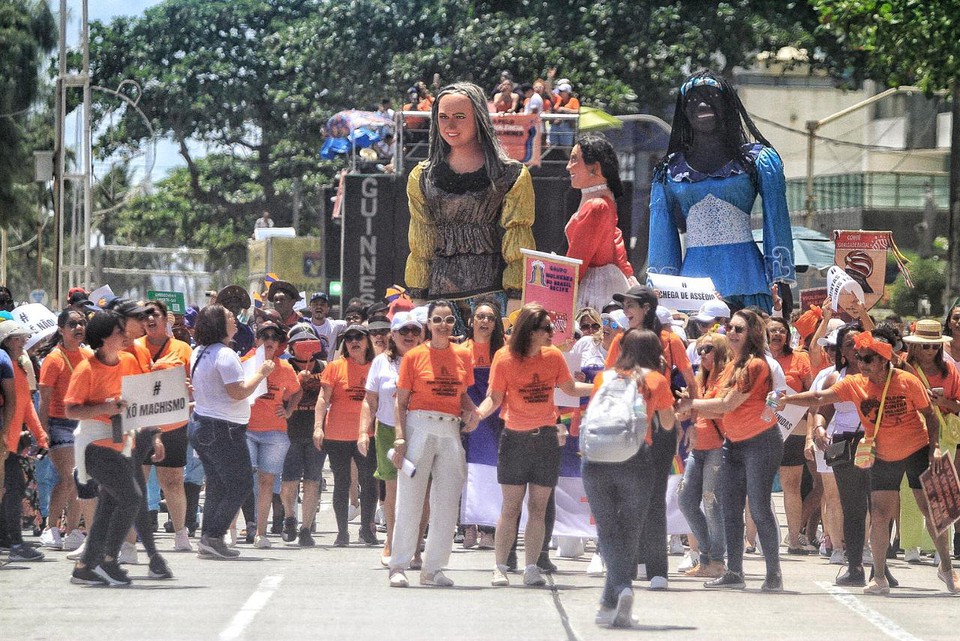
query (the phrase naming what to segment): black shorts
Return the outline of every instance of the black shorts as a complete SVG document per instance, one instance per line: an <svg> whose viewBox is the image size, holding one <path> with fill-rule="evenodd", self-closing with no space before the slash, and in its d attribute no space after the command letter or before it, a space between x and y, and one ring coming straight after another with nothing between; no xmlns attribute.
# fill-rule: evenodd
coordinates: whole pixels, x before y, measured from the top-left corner
<svg viewBox="0 0 960 641"><path fill-rule="evenodd" d="M557 429L555 425L539 427L531 431L517 431L503 428L499 440L497 474L498 483L505 485L525 485L529 483L551 488L556 485L559 473L561 451L559 446Z"/></svg>
<svg viewBox="0 0 960 641"><path fill-rule="evenodd" d="M872 491L880 491L884 490L899 491L904 473L906 473L909 487L913 489L921 489L920 476L929 466L929 444L905 458L898 461L886 461L876 458L874 464L870 470Z"/></svg>
<svg viewBox="0 0 960 641"><path fill-rule="evenodd" d="M290 445L285 456L282 473L282 482L292 481L296 482L301 480L319 482L321 479L326 453L317 449L314 444L312 438L290 438Z"/></svg>
<svg viewBox="0 0 960 641"><path fill-rule="evenodd" d="M780 465L784 467L803 466L807 463L804 452L806 437L803 435L792 435L787 437L784 442L782 459Z"/></svg>
<svg viewBox="0 0 960 641"><path fill-rule="evenodd" d="M179 428L161 433L161 441L164 447L165 455L163 460L154 464L158 467L169 468L182 468L186 466L187 460L186 456L188 442L186 425Z"/></svg>

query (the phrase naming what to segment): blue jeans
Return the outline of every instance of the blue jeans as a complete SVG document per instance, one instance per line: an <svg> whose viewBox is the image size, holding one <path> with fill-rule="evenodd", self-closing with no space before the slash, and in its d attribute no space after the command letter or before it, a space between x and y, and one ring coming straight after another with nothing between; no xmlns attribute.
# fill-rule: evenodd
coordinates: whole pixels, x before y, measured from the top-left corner
<svg viewBox="0 0 960 641"><path fill-rule="evenodd" d="M647 512L652 495L652 484L648 482L651 466L649 452L644 448L637 455L622 463L582 463L582 477L585 490L596 525L598 534L598 547L602 549L602 555L607 569L605 583L601 599L601 605L609 608L616 607L618 594L625 588L631 587L635 571L642 521Z"/></svg>
<svg viewBox="0 0 960 641"><path fill-rule="evenodd" d="M710 450L692 450L686 459L684 474L679 489L679 506L699 544L700 552L700 563L723 562L726 549L723 517L717 494L722 457L722 448Z"/></svg>
<svg viewBox="0 0 960 641"><path fill-rule="evenodd" d="M60 478L50 456L46 456L36 461L34 469L34 476L37 487L37 493L40 512L44 518L48 517L51 497L53 489L59 482ZM48 527L55 527L60 515L56 515L52 524L48 523Z"/></svg>
<svg viewBox="0 0 960 641"><path fill-rule="evenodd" d="M652 444L649 448L650 466L645 475L644 483L651 486L651 495L646 512L641 518L642 525L639 534L637 563L645 564L648 579L656 576L667 577L669 571L666 541L667 535L666 496L668 481L677 447L678 429L666 430L658 428L652 433ZM642 580L646 577L637 577Z"/></svg>
<svg viewBox="0 0 960 641"><path fill-rule="evenodd" d="M780 572L779 551L779 531L771 504L771 494L774 477L778 470L783 450L783 440L778 426L775 425L756 436L741 442L724 441L720 476L720 493L728 555L728 570L743 574L744 536L744 512L746 499L749 498L751 513L757 528L757 534L765 557L767 575L772 576Z"/></svg>
<svg viewBox="0 0 960 641"><path fill-rule="evenodd" d="M253 492L252 470L246 437L246 425L201 416L194 413L188 425L188 439L201 461L206 477L206 492L203 512L202 535L219 538L225 535L247 496Z"/></svg>

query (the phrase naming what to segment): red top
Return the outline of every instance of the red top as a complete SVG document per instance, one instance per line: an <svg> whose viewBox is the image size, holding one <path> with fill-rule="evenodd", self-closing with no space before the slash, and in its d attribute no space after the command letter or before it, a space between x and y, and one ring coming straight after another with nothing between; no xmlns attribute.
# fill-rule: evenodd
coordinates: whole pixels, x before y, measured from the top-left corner
<svg viewBox="0 0 960 641"><path fill-rule="evenodd" d="M628 260L621 231L617 225L617 210L613 200L606 197L588 199L570 219L565 228L565 233L569 246L567 257L583 260L583 265L579 273L582 280L588 268L616 264L626 278L633 276L633 269Z"/></svg>

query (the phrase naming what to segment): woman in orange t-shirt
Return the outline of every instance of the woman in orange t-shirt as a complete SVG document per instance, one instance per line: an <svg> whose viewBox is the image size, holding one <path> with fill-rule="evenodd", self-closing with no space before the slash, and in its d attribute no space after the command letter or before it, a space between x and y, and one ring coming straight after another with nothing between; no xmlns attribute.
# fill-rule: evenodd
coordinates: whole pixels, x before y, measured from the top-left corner
<svg viewBox="0 0 960 641"><path fill-rule="evenodd" d="M256 398L252 406L246 437L251 463L257 476L256 499L256 533L253 543L256 548L270 548L266 532L276 477L282 473L283 465L290 443L287 433L287 420L296 408L302 393L299 378L288 361L280 358L280 346L287 341L287 333L271 320L258 324L256 335L259 347L263 347L265 361L274 361L275 367L268 377L266 393Z"/></svg>
<svg viewBox="0 0 960 641"><path fill-rule="evenodd" d="M349 546L348 519L349 492L351 481L351 461L356 462L360 485L361 523L359 537L366 545L375 545L379 543L372 529L378 496L378 485L373 475L376 468L376 456L362 455L357 445L362 405L366 393L365 383L375 354L366 327L354 324L344 330L338 359L330 361L321 376L321 389L315 412L314 445L327 453L334 478L333 506L339 531L334 544L337 548ZM370 434L371 449L375 452L374 434Z"/></svg>
<svg viewBox="0 0 960 641"><path fill-rule="evenodd" d="M393 463L401 471L405 460L417 466L413 477L403 472L398 476L398 495L389 580L390 587L407 587L409 583L405 574L419 540L419 526L427 485L431 481L429 534L426 544L420 578L420 584L445 587L452 586L454 582L443 574L442 569L448 562L455 532L459 502L466 475L466 461L461 439L461 430L469 432L476 428L478 417L476 408L467 391L474 382L471 352L452 343L450 339L456 320L453 302L438 300L429 304L427 341L407 353L401 363L397 386Z"/></svg>
<svg viewBox="0 0 960 641"><path fill-rule="evenodd" d="M503 497L495 538L496 562L492 582L493 586L507 586L507 557L515 539L515 525L519 519L524 498L529 493L527 522L524 537L526 564L523 580L525 585L545 585L537 564L543 541L547 503L559 475L561 438L557 429L558 411L553 400L555 386L573 396L588 396L592 388L590 384L574 382L562 352L552 344L553 324L546 309L538 303L529 303L523 307L516 321L509 345L494 355L488 393L478 408L480 419L486 418L506 402L502 414L505 424L499 440L497 474Z"/></svg>
<svg viewBox="0 0 960 641"><path fill-rule="evenodd" d="M678 490L680 509L689 524L697 545L691 544L691 552L699 552L699 563L685 573L689 577L718 578L727 570L724 561L726 549L722 515L717 497L722 456L723 435L720 418L709 418L704 415L697 415L695 429L688 430L690 449L684 467L683 477ZM709 399L717 397L720 374L726 366L729 358L729 348L725 335L712 332L701 336L696 343L696 351L700 359L700 366L696 376L698 389L701 398Z"/></svg>
<svg viewBox="0 0 960 641"><path fill-rule="evenodd" d="M49 514L55 515L48 528L54 547L71 551L79 547L85 537L78 527L82 508L85 522L92 522L95 505L91 500L79 501L75 484L72 479L74 464L74 431L78 422L67 418L63 401L71 376L77 365L91 356L94 352L83 345L87 320L80 312L68 308L60 313L57 320L58 330L54 337L54 344L43 359L40 371L39 385L40 399L38 417L50 440L50 456L58 475L58 480L51 493ZM65 510L66 516L64 524L68 536L61 540L57 518Z"/></svg>
<svg viewBox="0 0 960 641"><path fill-rule="evenodd" d="M886 570L886 555L889 542L889 529L899 510L899 489L905 473L921 512L924 516L941 559L938 576L952 593L960 592L960 581L952 568L947 531L938 537L932 529L928 507L918 478L928 468L941 469L943 456L939 447L939 423L931 407L928 393L922 382L913 374L894 368L892 364L894 335L883 327L857 335L855 357L860 367L860 374L846 376L827 390L807 392L785 398L785 402L808 406L847 401L855 402L864 428L865 440L874 439L877 456L871 468L871 531L870 542L874 558L874 576L863 592L870 594L888 594L891 587ZM880 423L876 425L881 403L884 407Z"/></svg>
<svg viewBox="0 0 960 641"><path fill-rule="evenodd" d="M76 432L75 451L78 481L85 485L91 477L96 480L100 489L96 512L88 534L84 553L73 570L71 583L91 585L128 585L131 581L118 562L120 548L137 515L143 495L137 479L137 463L131 458L132 438L129 434L117 435L112 428L111 420L125 410L128 401L121 398L121 381L124 376L140 374L140 367L134 356L124 351L129 342L125 334L125 319L113 310L95 313L87 323L86 340L95 354L75 367L64 401L67 418L80 421ZM163 459L163 449L158 440L155 445L157 461Z"/></svg>
<svg viewBox="0 0 960 641"><path fill-rule="evenodd" d="M768 592L783 591L779 555L779 532L771 504L772 485L783 454L783 441L775 417L764 418L765 399L772 388L771 370L765 358L766 342L766 328L760 316L748 309L735 312L725 330L731 353L731 360L721 374L717 398L686 401L682 405L705 417L722 419L725 438L720 476L720 499L723 512L729 569L722 576L704 584L708 588L744 589L745 585L743 572L744 534L744 511L747 498L765 557L766 578L760 590Z"/></svg>

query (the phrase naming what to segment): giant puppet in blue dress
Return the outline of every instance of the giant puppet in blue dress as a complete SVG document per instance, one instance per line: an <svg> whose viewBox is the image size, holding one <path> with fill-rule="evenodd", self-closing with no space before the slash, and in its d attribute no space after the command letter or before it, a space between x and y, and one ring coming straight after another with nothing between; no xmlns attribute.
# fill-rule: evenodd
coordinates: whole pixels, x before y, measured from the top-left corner
<svg viewBox="0 0 960 641"><path fill-rule="evenodd" d="M793 302L789 287L795 283L792 235L785 195L785 181L781 158L752 122L733 88L724 80L705 70L688 78L679 91L667 154L656 168L651 192L648 272L693 277L710 277L719 293L734 306L755 305L770 312L772 305L771 286L777 283L788 314ZM758 195L762 198L763 252L759 251L752 237L750 214ZM681 246L680 233L685 233L685 253Z"/></svg>

